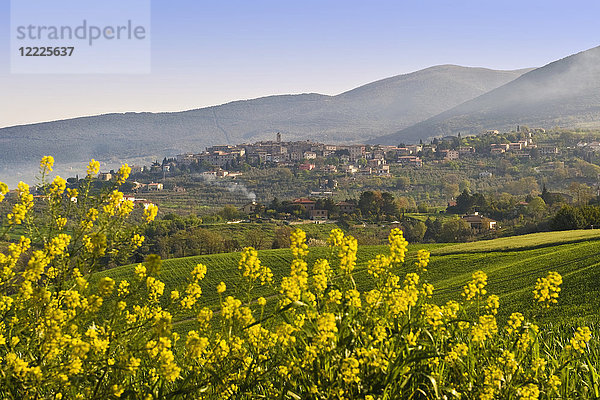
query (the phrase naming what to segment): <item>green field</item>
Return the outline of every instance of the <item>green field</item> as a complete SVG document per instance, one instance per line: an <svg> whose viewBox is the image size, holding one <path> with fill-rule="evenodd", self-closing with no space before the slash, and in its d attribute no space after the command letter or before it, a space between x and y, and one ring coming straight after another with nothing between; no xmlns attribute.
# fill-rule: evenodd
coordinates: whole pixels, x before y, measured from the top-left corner
<svg viewBox="0 0 600 400"><path fill-rule="evenodd" d="M489 292L500 296L502 314L517 311L533 312L532 290L537 278L545 275L549 271L558 271L563 277L564 281L558 306L537 316L546 321L551 320L564 322L582 319L594 319L600 304L600 231L550 232L462 244L409 245L409 256L401 272L412 270L414 257L418 248L425 248L432 252L429 270L423 277L433 283L436 288L434 298L441 303L451 299L459 299L462 287L474 271L483 269L488 275ZM203 303L210 306L217 306L219 298L214 287L223 280L228 286L227 293L245 299L245 294L240 291L237 265L240 253L221 254L164 260L160 279L166 283L167 291L184 287L190 271L198 262L208 266L208 272L203 284ZM271 267L277 285L283 275L289 274L289 265L292 259L291 252L287 249L259 251L259 256L263 264ZM370 280L366 270L366 263L377 254L388 251L385 246L359 246L358 261L354 279L362 289L368 289ZM103 273L118 280L132 277L134 266L122 266ZM329 257L329 248L311 248L307 261L310 265L318 258ZM263 288L255 294L266 296L274 294L271 288Z"/></svg>

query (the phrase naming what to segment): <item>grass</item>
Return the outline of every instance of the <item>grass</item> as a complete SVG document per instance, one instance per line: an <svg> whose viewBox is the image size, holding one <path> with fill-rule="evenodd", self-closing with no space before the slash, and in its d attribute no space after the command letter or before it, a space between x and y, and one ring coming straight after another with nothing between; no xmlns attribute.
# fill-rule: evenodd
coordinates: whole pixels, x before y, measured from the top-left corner
<svg viewBox="0 0 600 400"><path fill-rule="evenodd" d="M502 318L511 312L519 311L531 316L534 312L532 293L537 278L544 276L551 270L559 272L563 277L564 282L558 306L536 315L543 320L561 322L583 320L594 320L600 305L600 231L571 231L543 233L462 244L411 245L402 273L411 271L417 249L424 248L432 252L429 270L423 277L435 285L434 299L439 303L452 299L458 300L463 286L470 278L473 271L482 270L488 274L489 293L500 295ZM238 263L239 252L164 260L160 278L166 285L166 292L185 287L189 273L198 262L208 266L208 274L202 283L203 289L202 304L217 307L220 302L215 287L222 280L229 286L226 294L244 298L245 294L239 286ZM288 249L259 251L259 256L263 264L272 269L276 286L289 271L292 256ZM386 246L359 246L358 259L354 277L361 290L370 289L370 278L366 272L367 262L378 254L387 252ZM123 266L101 273L117 279L132 279L133 266ZM317 258L328 258L330 249L318 247L311 248L308 258L309 268ZM273 288L258 288L256 295L268 296L274 294Z"/></svg>

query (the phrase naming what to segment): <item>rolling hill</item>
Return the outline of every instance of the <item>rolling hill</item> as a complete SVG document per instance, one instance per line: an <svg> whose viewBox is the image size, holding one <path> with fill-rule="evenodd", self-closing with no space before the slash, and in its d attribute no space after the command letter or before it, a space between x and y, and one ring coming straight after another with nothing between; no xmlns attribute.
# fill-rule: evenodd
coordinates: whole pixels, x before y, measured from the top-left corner
<svg viewBox="0 0 600 400"><path fill-rule="evenodd" d="M111 114L11 127L0 129L0 179L10 172L36 165L42 155L54 155L58 163L85 162L92 158L103 161L129 161L136 157L158 158L188 151L201 151L206 146L225 143L234 144L274 138L274 132L282 132L284 140L318 139L322 141L333 142L364 140L388 132L400 130L491 90L517 78L528 70L504 71L443 65L374 82L335 96L315 94L284 95L234 102L218 106L173 113L137 113Z"/></svg>
<svg viewBox="0 0 600 400"><path fill-rule="evenodd" d="M426 120L392 134L373 139L372 143L381 143L396 144L404 141L409 142L429 137L461 133L476 134L489 129L506 129L521 125L536 127L551 128L556 126L572 128L600 128L600 46L567 57L531 71L504 85Z"/></svg>
<svg viewBox="0 0 600 400"><path fill-rule="evenodd" d="M424 248L431 251L431 260L429 270L423 277L431 282L436 288L434 298L441 303L451 299L458 300L463 286L470 279L472 273L481 269L488 274L489 292L500 296L502 316L515 311L527 312L533 309L532 291L537 278L546 275L548 271L557 271L563 276L564 282L558 305L542 316L546 319L564 321L595 318L600 302L600 254L597 250L600 243L600 231L593 230L550 232L461 244L411 245L404 269L407 273L412 267L417 249ZM208 272L203 284L203 304L213 307L218 306L217 284L222 281L228 283L229 290L224 294L235 295L238 270L239 252L164 260L160 279L165 282L167 291L184 286L189 273L198 262L208 266ZM275 284L288 272L292 256L288 249L259 251L259 257L263 264L273 269ZM376 255L387 251L386 246L363 246L359 249L355 280L362 289L370 289L370 279L366 271L367 262ZM108 275L118 280L133 277L133 266L123 266L102 273L100 276ZM327 258L329 248L311 248L308 258L309 266L318 258ZM274 294L270 287L258 291L258 295L268 296Z"/></svg>

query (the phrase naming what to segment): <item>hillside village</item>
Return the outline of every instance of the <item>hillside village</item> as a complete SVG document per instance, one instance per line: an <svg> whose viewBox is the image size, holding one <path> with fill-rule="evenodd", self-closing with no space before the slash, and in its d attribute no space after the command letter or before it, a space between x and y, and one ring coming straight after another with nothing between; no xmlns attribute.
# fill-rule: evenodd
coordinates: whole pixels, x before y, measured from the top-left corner
<svg viewBox="0 0 600 400"><path fill-rule="evenodd" d="M499 157L525 160L543 157L558 157L562 153L572 152L589 157L600 152L600 140L578 141L576 146L566 146L550 138L542 128L532 129L517 126L516 131L501 134L498 130L489 130L480 135L450 136L435 138L428 143L388 145L344 144L328 144L311 141L283 141L280 133L276 133L276 140L234 145L217 145L208 147L202 152L180 154L173 158L166 158L161 162L156 161L150 166L132 166L132 173L152 173L167 176L177 169L202 170L206 176L225 177L235 178L245 167L287 167L302 171L311 171L315 170L323 172L381 176L391 176L390 166L420 168L426 163L436 163L468 159L495 158ZM111 180L111 173L100 173L99 180ZM162 190L161 186L150 186L141 189L147 191ZM490 177L492 173L488 171L481 171L481 177ZM553 167L551 163L539 167L544 168Z"/></svg>

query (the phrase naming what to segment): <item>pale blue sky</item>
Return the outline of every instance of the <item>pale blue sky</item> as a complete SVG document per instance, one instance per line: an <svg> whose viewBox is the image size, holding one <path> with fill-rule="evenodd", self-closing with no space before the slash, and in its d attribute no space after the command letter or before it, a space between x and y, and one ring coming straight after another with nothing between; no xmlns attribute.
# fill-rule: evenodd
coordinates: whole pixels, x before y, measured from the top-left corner
<svg viewBox="0 0 600 400"><path fill-rule="evenodd" d="M368 82L445 63L503 69L511 69L538 66L600 44L597 17L600 13L600 1L529 1L523 0L479 1L415 1L260 0L246 1L152 0L152 73L144 75L10 75L10 0L0 0L0 127L26 123L111 112L142 111L177 111L274 94L313 92L336 94Z"/></svg>

